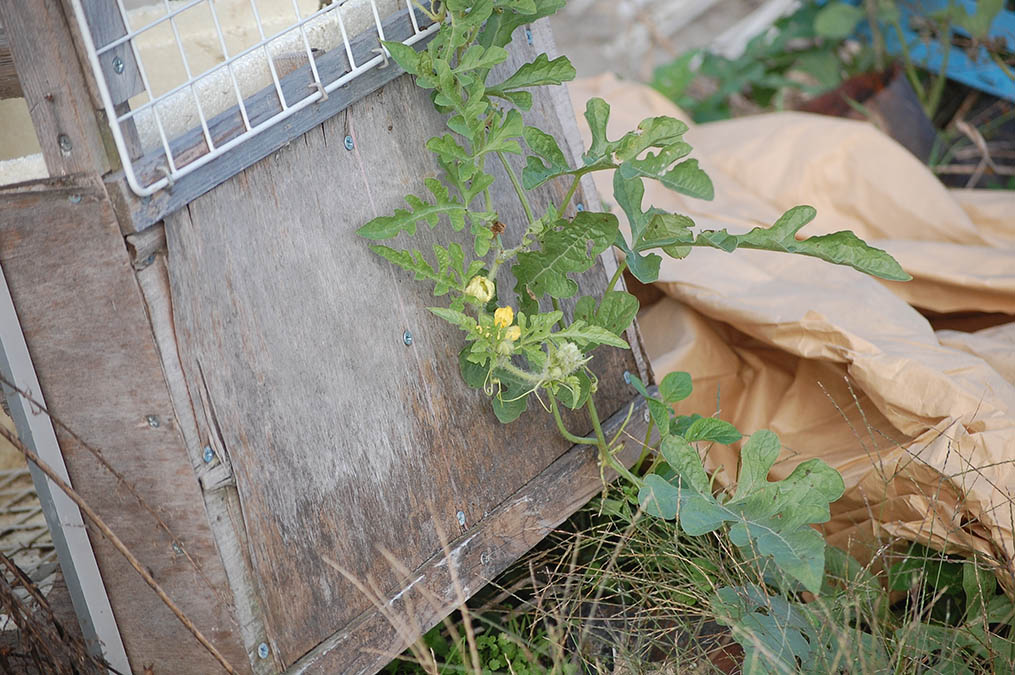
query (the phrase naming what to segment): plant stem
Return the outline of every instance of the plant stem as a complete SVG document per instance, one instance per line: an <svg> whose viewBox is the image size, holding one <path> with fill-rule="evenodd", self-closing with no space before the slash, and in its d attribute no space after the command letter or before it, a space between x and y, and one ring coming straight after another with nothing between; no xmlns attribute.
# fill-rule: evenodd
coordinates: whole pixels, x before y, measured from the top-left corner
<svg viewBox="0 0 1015 675"><path fill-rule="evenodd" d="M928 118L933 119L940 102L944 87L947 81L947 73L950 55L952 50L951 46L952 34L951 24L949 23L944 29L941 35L940 42L940 47L942 51L942 59L940 69L933 83L932 88L924 107ZM949 2L949 14L952 10L954 2Z"/></svg>
<svg viewBox="0 0 1015 675"><path fill-rule="evenodd" d="M919 100L925 105L926 99L926 92L919 78L912 61L908 45L900 22L897 16L894 16L891 23L896 33L900 45L900 49L903 59L904 69L911 84Z"/></svg>
<svg viewBox="0 0 1015 675"><path fill-rule="evenodd" d="M558 299L551 296L551 300L552 306L555 311L561 312ZM560 330L565 330L566 326L564 322L563 313L561 317L558 321L557 324Z"/></svg>
<svg viewBox="0 0 1015 675"><path fill-rule="evenodd" d="M514 375L527 382L534 384L540 382L541 377L516 366L506 359L501 362L497 363L497 367L502 369Z"/></svg>
<svg viewBox="0 0 1015 675"><path fill-rule="evenodd" d="M634 465L635 470L638 470L647 458L652 449L650 448L649 443L654 426L654 419L650 416L644 441L643 442L643 448L638 460Z"/></svg>
<svg viewBox="0 0 1015 675"><path fill-rule="evenodd" d="M617 268L610 280L604 294L604 296L614 290L616 284L627 266L626 258L623 262L619 263Z"/></svg>
<svg viewBox="0 0 1015 675"><path fill-rule="evenodd" d="M631 472L620 462L616 458L607 443L594 402L593 397L589 396L586 403L586 406L596 434L597 444L599 448L601 460L612 468L620 475L639 488L644 482Z"/></svg>
<svg viewBox="0 0 1015 675"><path fill-rule="evenodd" d="M548 393L550 401L551 410L559 431L565 439L575 444L590 445L598 445L598 441L594 438L576 436L566 429L562 420L556 400L552 393Z"/></svg>
<svg viewBox="0 0 1015 675"><path fill-rule="evenodd" d="M576 192L580 179L583 174L579 173L574 175L572 183L569 189L557 210L558 215L561 214L570 202Z"/></svg>
<svg viewBox="0 0 1015 675"><path fill-rule="evenodd" d="M513 169L508 162L502 152L498 151L496 154L504 167L511 181L515 191L524 210L529 224L531 225L535 219L530 205L524 190L519 181Z"/></svg>

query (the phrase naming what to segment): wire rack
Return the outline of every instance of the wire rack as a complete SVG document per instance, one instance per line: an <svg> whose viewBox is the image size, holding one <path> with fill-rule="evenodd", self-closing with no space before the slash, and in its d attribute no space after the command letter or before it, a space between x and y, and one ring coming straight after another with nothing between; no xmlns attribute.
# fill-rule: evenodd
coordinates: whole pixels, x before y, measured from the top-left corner
<svg viewBox="0 0 1015 675"><path fill-rule="evenodd" d="M379 42L393 39L411 46L437 30L410 0L338 0L327 5L320 0L155 0L128 11L124 0L70 0L129 187L140 197L149 196L225 154L375 68L387 66L388 55Z"/></svg>

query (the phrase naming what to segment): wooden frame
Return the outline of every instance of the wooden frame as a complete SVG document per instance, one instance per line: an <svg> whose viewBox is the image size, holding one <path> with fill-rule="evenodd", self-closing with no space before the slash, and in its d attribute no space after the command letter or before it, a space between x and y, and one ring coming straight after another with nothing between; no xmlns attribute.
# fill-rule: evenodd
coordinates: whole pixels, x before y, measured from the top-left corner
<svg viewBox="0 0 1015 675"><path fill-rule="evenodd" d="M0 260L50 410L137 488L146 506L90 457L76 437L58 429L60 447L73 485L108 521L184 611L235 667L248 672L371 672L518 557L601 488L595 452L566 446L547 416L534 415L505 430L493 418L484 399L458 383L454 332L425 312L426 294L383 261L369 256L354 229L371 216L392 210L437 167L420 146L445 123L393 65L293 117L289 124L147 201L130 197L117 173L59 0L0 4L15 61L53 179L0 188ZM89 535L131 669L137 672L213 672L217 664L100 537ZM601 379L596 401L615 427L626 414L632 397L619 375L627 369L649 377L636 330L630 330L631 353L605 349L595 362ZM559 90L538 95L527 119L568 141L566 150L576 159L580 146L567 96ZM532 40L514 44L504 73L554 48L545 21L531 26ZM616 264L610 253L580 280L587 293L603 289ZM33 40L57 43L60 60L42 58L20 68ZM523 218L509 194L497 190L494 201L506 223ZM537 205L559 201L565 188L551 183L536 196ZM599 206L588 180L577 197L590 210ZM392 613L405 612L407 631L391 624ZM296 71L285 80L304 87L307 74ZM646 429L638 407L632 433ZM228 111L215 124L229 134ZM415 336L408 348L401 338L407 329Z"/></svg>

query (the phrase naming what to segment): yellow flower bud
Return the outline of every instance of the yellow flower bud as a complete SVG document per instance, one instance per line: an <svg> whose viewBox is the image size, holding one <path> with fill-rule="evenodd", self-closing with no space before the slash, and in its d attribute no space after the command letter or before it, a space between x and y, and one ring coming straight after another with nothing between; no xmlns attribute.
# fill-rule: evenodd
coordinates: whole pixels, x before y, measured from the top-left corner
<svg viewBox="0 0 1015 675"><path fill-rule="evenodd" d="M521 328L516 325L508 328L505 333L505 338L510 341L514 342L514 341L518 340L521 334Z"/></svg>
<svg viewBox="0 0 1015 675"><path fill-rule="evenodd" d="M494 315L494 324L499 327L504 328L509 326L513 323L514 317L513 307L507 306L505 307L501 307L495 310Z"/></svg>
<svg viewBox="0 0 1015 675"><path fill-rule="evenodd" d="M465 290L465 294L474 298L482 303L486 303L493 297L494 291L494 285L492 281L484 276L477 275L470 280Z"/></svg>

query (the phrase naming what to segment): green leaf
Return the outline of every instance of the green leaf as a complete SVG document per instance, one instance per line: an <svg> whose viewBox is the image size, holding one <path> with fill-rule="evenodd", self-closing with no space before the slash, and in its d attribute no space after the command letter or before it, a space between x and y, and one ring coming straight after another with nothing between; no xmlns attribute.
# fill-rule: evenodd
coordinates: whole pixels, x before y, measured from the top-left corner
<svg viewBox="0 0 1015 675"><path fill-rule="evenodd" d="M967 31L974 39L983 40L989 36L991 26L994 20L1004 7L1006 0L978 0L975 4L975 12L971 14L960 4L954 8L952 20Z"/></svg>
<svg viewBox="0 0 1015 675"><path fill-rule="evenodd" d="M652 248L661 248L665 250L674 245L680 245L691 244L694 240L694 236L690 228L694 226L693 220L684 215L662 213L653 215L639 238L635 242L635 250L640 252Z"/></svg>
<svg viewBox="0 0 1015 675"><path fill-rule="evenodd" d="M462 312L442 307L428 307L429 311L440 318L466 331L471 331L476 325L476 321L470 316Z"/></svg>
<svg viewBox="0 0 1015 675"><path fill-rule="evenodd" d="M525 189L530 190L535 188L555 177L572 173L567 161L556 140L550 135L534 127L526 126L523 132L523 136L530 149L539 156L528 156L527 164L522 173L522 182Z"/></svg>
<svg viewBox="0 0 1015 675"><path fill-rule="evenodd" d="M460 371L465 382L469 387L478 389L483 388L486 382L489 369L486 364L478 364L468 360L468 356L470 352L471 346L467 345L459 352L459 363Z"/></svg>
<svg viewBox="0 0 1015 675"><path fill-rule="evenodd" d="M500 390L492 399L492 406L495 414L500 422L506 424L511 422L518 418L527 408L527 402L530 385L516 376L502 369L496 369L492 375L500 382Z"/></svg>
<svg viewBox="0 0 1015 675"><path fill-rule="evenodd" d="M484 18L485 23L477 39L480 44L487 46L492 44L504 47L510 42L514 31L522 25L534 22L539 19L553 14L565 5L566 0L534 0L535 12L524 14L507 11L498 12L488 15L489 19Z"/></svg>
<svg viewBox="0 0 1015 675"><path fill-rule="evenodd" d="M516 154L521 154L521 148L516 139L522 135L523 125L521 114L516 109L510 109L500 123L494 125L482 149L477 152L477 156L492 152L502 152Z"/></svg>
<svg viewBox="0 0 1015 675"><path fill-rule="evenodd" d="M446 251L442 249L438 257L439 263L443 258L443 263L436 268L426 261L421 252L417 250L397 250L381 245L374 245L369 248L375 253L407 271L413 272L417 281L425 279L435 283L435 295L440 295L447 292L451 288L456 288L460 285L455 273L447 263Z"/></svg>
<svg viewBox="0 0 1015 675"><path fill-rule="evenodd" d="M453 72L460 73L481 68L490 68L504 61L508 58L508 53L506 49L496 46L484 47L475 43L467 49L463 54L457 67Z"/></svg>
<svg viewBox="0 0 1015 675"><path fill-rule="evenodd" d="M624 372L624 380L644 398L648 400L653 398L648 392L644 384L640 378L631 372Z"/></svg>
<svg viewBox="0 0 1015 675"><path fill-rule="evenodd" d="M524 64L512 75L497 85L489 88L490 93L500 93L527 87L558 85L574 79L576 75L576 71L566 56L561 56L550 62L546 54L542 53L532 62Z"/></svg>
<svg viewBox="0 0 1015 675"><path fill-rule="evenodd" d="M708 477L703 467L702 461L697 451L685 440L677 436L665 436L660 445L660 453L669 466L676 472L681 481L681 485L686 485L702 494L708 494L710 490Z"/></svg>
<svg viewBox="0 0 1015 675"><path fill-rule="evenodd" d="M520 253L512 270L517 280L515 290L520 296L529 292L536 300L547 294L555 298L572 297L578 290L577 283L568 277L569 274L583 272L592 267L599 255L608 248L615 238L619 225L616 217L611 214L584 211L578 213L572 221L560 220L542 236L541 250Z"/></svg>
<svg viewBox="0 0 1015 675"><path fill-rule="evenodd" d="M395 62L404 70L408 73L414 75L419 75L420 54L411 46L395 41L383 41L382 44L388 51Z"/></svg>
<svg viewBox="0 0 1015 675"><path fill-rule="evenodd" d="M604 295L597 309L595 298L591 296L585 296L579 299L574 312L574 319L581 319L590 324L600 326L619 336L628 328L636 315L639 308L638 299L625 291L610 291Z"/></svg>
<svg viewBox="0 0 1015 675"><path fill-rule="evenodd" d="M708 175L700 169L696 159L689 159L676 165L668 171L656 172L651 170L657 167L651 164L643 164L628 162L623 165L620 170L625 177L641 176L655 179L671 190L692 197L707 200L714 199L714 187Z"/></svg>
<svg viewBox="0 0 1015 675"><path fill-rule="evenodd" d="M610 106L602 98L591 98L586 105L585 117L591 131L592 139L588 152L583 155L583 159L587 165L592 165L605 158L611 153L614 146L606 137L606 129L610 113Z"/></svg>
<svg viewBox="0 0 1015 675"><path fill-rule="evenodd" d="M756 492L768 484L767 478L768 474L778 458L781 447L778 437L772 431L762 429L752 434L750 438L741 451L741 465L734 500L743 498L748 495Z"/></svg>
<svg viewBox="0 0 1015 675"><path fill-rule="evenodd" d="M676 488L657 474L651 474L645 477L644 485L639 489L638 498L639 505L650 515L668 520L675 520L677 513L679 492Z"/></svg>
<svg viewBox="0 0 1015 675"><path fill-rule="evenodd" d="M628 343L609 330L600 326L587 324L580 320L575 320L565 329L553 334L552 337L559 340L564 339L573 341L581 347L587 345L607 345L625 349L629 348Z"/></svg>
<svg viewBox="0 0 1015 675"><path fill-rule="evenodd" d="M533 98L530 92L522 90L517 90L504 92L493 90L486 92L491 96L502 98L509 101L519 109L527 111L532 107Z"/></svg>
<svg viewBox="0 0 1015 675"><path fill-rule="evenodd" d="M439 182L430 178L426 183L436 198L434 203L427 203L412 195L406 196L406 202L411 206L411 210L397 209L393 215L376 217L358 229L357 233L368 239L381 240L392 238L404 230L411 235L415 235L417 222L425 222L432 228L436 226L441 215L448 216L454 230L463 229L466 206L451 197Z"/></svg>
<svg viewBox="0 0 1015 675"><path fill-rule="evenodd" d="M742 435L732 424L717 418L706 418L702 417L693 421L683 434L684 438L689 441L709 441L727 445L734 443L741 439Z"/></svg>
<svg viewBox="0 0 1015 675"><path fill-rule="evenodd" d="M860 7L840 2L831 2L822 9L815 18L814 28L818 35L833 40L841 40L851 35L856 29L858 25L864 18L864 10Z"/></svg>
<svg viewBox="0 0 1015 675"><path fill-rule="evenodd" d="M664 376L659 385L659 392L663 401L670 404L678 402L687 398L692 392L692 380L690 375L685 372L672 372Z"/></svg>
<svg viewBox="0 0 1015 675"><path fill-rule="evenodd" d="M731 235L724 230L701 232L695 240L695 245L707 245L727 251L732 251L739 247L807 255L837 264L846 265L865 273L889 280L905 281L911 278L889 254L882 250L869 246L849 230L797 240L795 234L816 216L815 208L808 206L798 206L789 210L770 227L757 227L743 235Z"/></svg>
<svg viewBox="0 0 1015 675"><path fill-rule="evenodd" d="M986 615L988 605L995 595L997 590L997 580L992 571L981 568L974 562L969 561L962 564L962 586L966 601L966 621L972 622Z"/></svg>
<svg viewBox="0 0 1015 675"><path fill-rule="evenodd" d="M616 171L613 179L614 197L628 219L633 243L642 239L652 217L657 211L651 207L647 213L641 209L644 195L644 185L640 178L624 178L620 172ZM615 245L623 251L630 270L635 277L644 284L652 283L658 279L661 258L655 254L643 255L627 243L622 233L618 232Z"/></svg>

